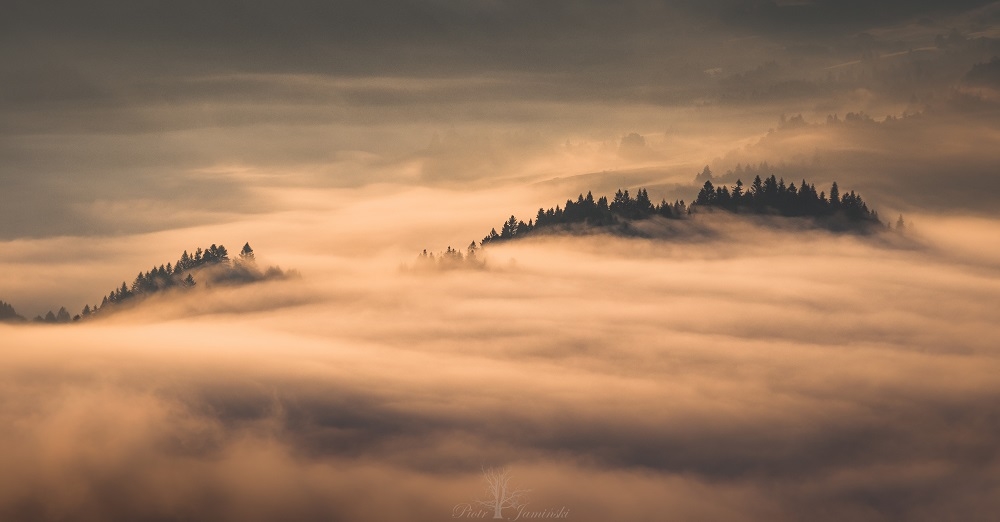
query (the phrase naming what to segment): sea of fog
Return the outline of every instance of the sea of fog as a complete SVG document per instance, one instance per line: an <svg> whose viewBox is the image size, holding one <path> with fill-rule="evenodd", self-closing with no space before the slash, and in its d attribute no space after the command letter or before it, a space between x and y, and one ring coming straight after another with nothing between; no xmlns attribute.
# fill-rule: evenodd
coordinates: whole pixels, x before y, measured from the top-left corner
<svg viewBox="0 0 1000 522"><path fill-rule="evenodd" d="M104 319L59 326L0 326L0 518L7 520L451 520L493 515L476 501L489 500L483 470L506 465L511 486L526 490L519 508L504 509L506 519L546 514L572 520L988 520L1000 507L1000 380L999 270L995 240L1000 223L986 219L916 215L906 233L860 236L720 214L698 215L693 222L661 223L663 237L621 238L606 236L541 237L489 247L481 269L413 270L420 248L464 247L510 198L484 193L383 189L347 204L342 192L298 194L303 208L214 226L122 237L21 240L5 243L4 264L21 270L3 281L30 314L61 303L53 296L80 296L80 306L120 283L115 279L205 242L253 243L260 263L298 269L302 278L160 296ZM425 198L443 202L409 220L376 217Z"/></svg>

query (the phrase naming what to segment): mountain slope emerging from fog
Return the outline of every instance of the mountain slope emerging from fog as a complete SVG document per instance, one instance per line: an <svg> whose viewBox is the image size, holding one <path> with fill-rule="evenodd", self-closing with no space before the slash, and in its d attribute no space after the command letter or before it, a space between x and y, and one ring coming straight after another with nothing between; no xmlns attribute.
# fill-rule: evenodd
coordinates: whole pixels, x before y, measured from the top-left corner
<svg viewBox="0 0 1000 522"><path fill-rule="evenodd" d="M557 206L547 210L540 208L535 218L525 222L512 215L501 227L500 233L495 228L482 240L481 245L520 238L535 234L596 231L620 235L643 235L630 223L659 216L668 219L685 219L699 212L717 210L741 214L772 215L793 218L808 218L814 225L836 231L866 233L885 228L876 211L870 209L860 196L853 191L841 195L836 181L830 188L829 196L804 180L797 186L771 175L764 180L758 175L747 189L740 179L731 187L723 186L715 187L710 180L706 181L693 204L687 206L682 199L670 204L664 200L657 204L652 203L646 189L640 188L634 198L625 190L618 190L611 202L606 196L595 200L591 192L579 195L576 201L567 200L564 207Z"/></svg>
<svg viewBox="0 0 1000 522"><path fill-rule="evenodd" d="M284 271L274 265L262 271L257 265L253 249L246 243L236 259L230 259L226 246L213 244L205 249L197 248L192 256L186 249L177 261L155 266L144 272L140 271L130 286L124 281L107 295L103 297L101 303L93 306L85 305L80 313L72 317L64 306L54 313L50 310L45 316L36 316L32 321L38 323L68 323L105 315L125 306L135 304L152 295L168 291L185 291L200 285L238 285L267 280L281 279L297 274L293 271ZM27 321L15 312L12 306L0 300L0 321L21 322Z"/></svg>

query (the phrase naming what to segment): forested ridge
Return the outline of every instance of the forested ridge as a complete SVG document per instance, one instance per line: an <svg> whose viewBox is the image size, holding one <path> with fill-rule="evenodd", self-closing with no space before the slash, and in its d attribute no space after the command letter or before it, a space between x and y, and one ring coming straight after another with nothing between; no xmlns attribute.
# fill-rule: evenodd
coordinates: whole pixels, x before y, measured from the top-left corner
<svg viewBox="0 0 1000 522"><path fill-rule="evenodd" d="M657 216L668 219L684 219L693 214L703 211L721 210L736 213L812 218L819 226L842 231L868 231L872 225L883 226L876 211L870 209L860 196L853 191L842 195L836 182L830 187L829 196L804 180L797 186L773 175L763 179L758 174L748 188L739 180L732 186L721 185L717 187L707 179L692 205L686 205L682 199L669 203L665 200L655 204L650 200L647 189L639 188L634 197L626 190L618 190L611 200L603 196L595 200L591 192L579 195L576 201L567 200L565 205L547 209L540 208L535 217L526 222L513 215L501 225L499 233L495 228L481 240L481 245L522 237L537 232L558 230L569 225L583 225L615 232L614 226Z"/></svg>
<svg viewBox="0 0 1000 522"><path fill-rule="evenodd" d="M186 249L175 262L169 262L138 273L130 285L125 281L101 298L98 304L84 306L80 313L72 316L64 306L56 312L50 311L43 316L37 316L31 321L41 323L70 323L109 313L119 307L158 293L173 289L181 291L193 288L200 283L209 284L241 284L285 277L287 273L275 266L262 271L257 265L253 250L247 242L235 259L230 259L226 246L213 244L207 248L197 248L192 255ZM0 300L0 321L15 322L26 322L25 318L17 314L12 305Z"/></svg>
<svg viewBox="0 0 1000 522"><path fill-rule="evenodd" d="M891 224L881 222L878 214L854 190L842 194L837 182L833 182L828 193L803 179L799 184L788 183L772 174L763 178L757 174L748 187L739 178L734 184L717 186L707 179L693 202L689 205L682 200L653 202L645 188L638 189L633 197L627 189L620 189L610 198L603 196L595 199L591 191L551 208L539 208L534 218L525 221L512 215L498 228L494 228L477 244L474 240L464 253L451 247L436 256L424 250L417 259L420 265L434 264L441 267L482 266L483 261L477 250L485 245L536 235L569 232L597 232L621 235L640 235L630 223L656 218L674 220L689 219L698 213L719 211L737 214L777 216L809 220L815 226L838 232L868 233L891 228ZM707 166L697 179L712 178ZM898 230L905 226L901 215L895 224Z"/></svg>
<svg viewBox="0 0 1000 522"><path fill-rule="evenodd" d="M497 229L492 229L480 242L472 241L464 252L450 247L436 255L425 250L418 256L418 267L482 267L485 263L478 251L486 245L535 235L572 231L597 232L625 235L638 235L631 223L655 218L673 220L689 219L698 213L718 211L741 214L778 216L809 219L817 226L836 231L868 232L892 227L880 221L877 211L870 209L861 196L852 191L842 194L836 181L826 193L803 179L797 186L773 175L763 178L757 174L752 183L746 187L739 178L734 184L717 186L708 178L690 206L682 200L652 202L646 188L639 188L633 197L627 189L620 189L610 198L603 196L596 199L590 191L555 207L539 209L534 217L526 222L512 215ZM118 306L170 289L186 290L194 287L203 279L205 283L238 284L285 276L276 266L263 271L257 268L253 250L247 242L235 259L230 259L226 246L213 244L207 248L197 248L192 255L186 249L176 261L158 265L137 274L130 285L124 281L93 305L85 305L79 314L72 316L63 306L56 312L49 311L45 316L36 316L32 321L47 323L69 323L106 313ZM0 321L25 322L10 304L0 301ZM905 225L900 215L895 227L900 230Z"/></svg>

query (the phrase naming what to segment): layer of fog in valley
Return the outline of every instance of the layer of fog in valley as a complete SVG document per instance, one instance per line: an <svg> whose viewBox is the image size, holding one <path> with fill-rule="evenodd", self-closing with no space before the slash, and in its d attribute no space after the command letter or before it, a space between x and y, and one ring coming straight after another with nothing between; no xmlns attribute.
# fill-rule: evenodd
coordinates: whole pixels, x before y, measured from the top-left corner
<svg viewBox="0 0 1000 522"><path fill-rule="evenodd" d="M0 20L0 380L0 520L427 521L485 518L603 521L991 521L1000 507L1000 332L996 315L1000 300L1000 1L807 0L686 2L633 0L280 2L10 2ZM622 190L644 204L632 217L588 202ZM587 219L536 221L539 209L566 207L587 200ZM175 265L198 248L213 252L211 263ZM687 212L711 186L722 199ZM745 196L759 176L765 196ZM741 197L717 191L742 182ZM473 243L475 260L456 261Z"/></svg>
<svg viewBox="0 0 1000 522"><path fill-rule="evenodd" d="M3 326L2 476L3 518L100 520L187 517L220 520L322 519L339 520L449 520L456 505L484 499L482 467L506 465L534 508L568 508L573 519L888 520L982 519L997 497L997 328L993 310L1000 300L1000 266L975 245L999 231L996 221L918 216L906 234L847 235L715 212L674 224L670 240L604 236L538 237L487 247L483 268L415 271L418 237L437 244L475 235L510 201L531 204L527 194L510 193L503 203L487 203L490 192L456 199L439 190L371 195L344 206L318 202L307 210L234 225L225 234L256 232L258 259L300 269L302 278L160 296L107 318L66 325ZM435 197L441 214L402 224L374 221L362 232L354 215L417 197ZM208 228L129 239L148 252L221 232ZM47 257L67 247L57 240L15 244L21 256ZM458 225L444 217L477 201L483 216ZM940 229L970 231L969 235L940 234ZM394 241L362 241L362 237L391 237Z"/></svg>

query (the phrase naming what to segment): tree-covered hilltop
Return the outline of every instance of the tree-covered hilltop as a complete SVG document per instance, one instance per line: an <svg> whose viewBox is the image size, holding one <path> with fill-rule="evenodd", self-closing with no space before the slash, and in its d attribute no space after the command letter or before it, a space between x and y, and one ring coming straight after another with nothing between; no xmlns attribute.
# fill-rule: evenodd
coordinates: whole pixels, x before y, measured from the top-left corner
<svg viewBox="0 0 1000 522"><path fill-rule="evenodd" d="M757 175L749 188L744 186L740 179L730 188L724 185L715 187L710 180L706 180L694 204L695 207L718 208L733 212L746 212L758 214L774 214L790 217L810 217L819 219L840 218L838 225L851 224L861 227L870 224L881 224L877 212L869 208L859 195L852 191L841 196L837 182L833 182L828 198L824 191L818 193L815 186L808 183L803 179L798 187L793 183L786 185L783 179L778 179L773 175L763 180Z"/></svg>
<svg viewBox="0 0 1000 522"><path fill-rule="evenodd" d="M208 284L234 285L272 279L280 279L295 273L286 272L277 267L272 267L262 270L257 266L253 250L247 242L235 259L230 259L226 246L213 244L205 249L199 247L191 255L186 249L176 262L169 262L138 273L130 286L125 280L101 300L100 304L85 305L80 313L72 317L64 306L54 313L50 310L45 316L36 316L32 322L57 324L88 319L97 315L109 313L121 305L137 302L144 298L157 293L173 289L180 291L191 289L200 283ZM0 321L24 321L9 304L0 301Z"/></svg>
<svg viewBox="0 0 1000 522"><path fill-rule="evenodd" d="M225 247L212 244L208 249L197 248L192 256L186 249L175 263L168 263L153 267L144 273L140 271L129 287L125 281L103 298L101 305L89 310L85 307L82 315L86 315L98 309L123 302L135 297L148 295L171 288L190 288L196 285L192 272L203 267L219 266L231 268L245 264L244 260L253 260L253 252L247 242L236 264L230 262L228 251Z"/></svg>
<svg viewBox="0 0 1000 522"><path fill-rule="evenodd" d="M717 187L707 180L693 203L688 207L682 199L670 204L664 200L657 204L652 203L646 189L640 188L633 198L627 190L618 190L610 202L607 197L594 198L591 192L579 195L576 201L567 200L565 206L539 210L535 218L526 222L513 215L501 225L499 233L495 227L481 242L481 246L535 234L580 229L595 229L611 233L634 233L628 222L660 217L667 219L682 219L702 211L719 210L737 213L812 218L816 225L839 231L851 230L865 232L882 226L876 211L870 209L860 196L853 191L842 195L836 182L832 184L829 195L803 180L798 187L793 183L788 184L772 175L763 180L758 174L748 188L739 179L731 188L724 185Z"/></svg>
<svg viewBox="0 0 1000 522"><path fill-rule="evenodd" d="M603 196L596 200L590 191L586 196L580 194L576 201L567 200L564 207L557 206L547 210L540 208L535 218L526 223L513 215L502 225L499 234L495 228L481 241L481 245L521 237L542 230L552 230L577 225L606 228L632 220L640 220L658 216L669 219L679 219L687 214L688 210L683 200L678 200L671 204L663 200L657 204L652 203L645 188L639 190L634 199L627 189L617 191L613 199L609 202L608 198Z"/></svg>
<svg viewBox="0 0 1000 522"><path fill-rule="evenodd" d="M257 267L253 249L246 243L236 258L231 260L226 246L213 244L205 249L199 247L190 255L186 249L175 263L168 263L153 267L145 272L139 272L130 286L125 282L102 298L102 303L91 308L85 306L80 317L86 317L95 313L104 311L108 308L169 289L190 289L202 281L208 284L240 284L285 277L285 272L274 266L262 271Z"/></svg>

